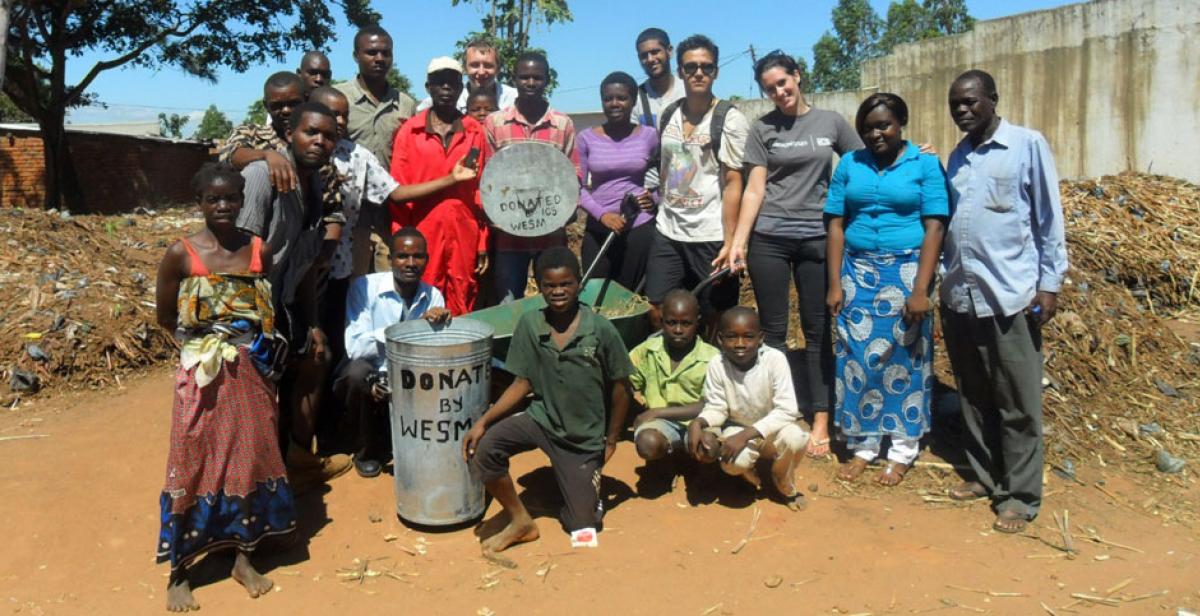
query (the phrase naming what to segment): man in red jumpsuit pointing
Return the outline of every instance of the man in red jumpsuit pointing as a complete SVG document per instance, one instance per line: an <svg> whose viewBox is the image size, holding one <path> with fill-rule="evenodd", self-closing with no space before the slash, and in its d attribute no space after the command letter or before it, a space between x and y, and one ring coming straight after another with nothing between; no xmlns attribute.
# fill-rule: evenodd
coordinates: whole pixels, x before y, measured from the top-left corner
<svg viewBox="0 0 1200 616"><path fill-rule="evenodd" d="M445 297L446 307L455 315L464 314L474 309L478 288L478 278L487 268L487 225L479 200L479 176L458 181L452 172L457 162L482 172L485 138L481 124L458 110L457 101L463 88L462 69L457 61L448 57L438 57L428 65L426 87L432 101L432 107L415 115L403 124L396 134L391 163L391 176L419 196L390 206L393 231L405 226L415 226L427 239L429 259L423 280L439 289Z"/></svg>

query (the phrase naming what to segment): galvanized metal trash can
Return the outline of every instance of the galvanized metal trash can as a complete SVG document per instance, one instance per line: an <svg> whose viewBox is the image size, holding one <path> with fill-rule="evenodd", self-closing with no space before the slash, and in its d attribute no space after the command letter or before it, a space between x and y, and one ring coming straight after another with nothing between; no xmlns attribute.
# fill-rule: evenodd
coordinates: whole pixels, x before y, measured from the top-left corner
<svg viewBox="0 0 1200 616"><path fill-rule="evenodd" d="M481 483L471 477L461 453L462 439L488 407L493 329L489 324L458 317L447 326L433 326L423 320L398 323L387 328L385 332L391 400L390 413L397 511L401 518L413 523L436 526L454 525L479 518L485 510L484 489Z"/></svg>

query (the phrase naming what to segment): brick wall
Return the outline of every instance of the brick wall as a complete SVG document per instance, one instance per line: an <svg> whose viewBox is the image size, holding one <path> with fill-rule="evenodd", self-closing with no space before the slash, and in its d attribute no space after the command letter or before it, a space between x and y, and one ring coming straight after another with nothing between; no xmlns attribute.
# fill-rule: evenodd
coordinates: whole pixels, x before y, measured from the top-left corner
<svg viewBox="0 0 1200 616"><path fill-rule="evenodd" d="M129 211L136 207L189 202L193 200L189 185L191 177L202 164L211 159L209 146L193 142L174 142L163 139L96 133L70 132L68 138L76 167L90 211L100 213L117 213ZM0 129L0 207L41 208L44 195L44 166L42 142L39 131L23 129Z"/></svg>

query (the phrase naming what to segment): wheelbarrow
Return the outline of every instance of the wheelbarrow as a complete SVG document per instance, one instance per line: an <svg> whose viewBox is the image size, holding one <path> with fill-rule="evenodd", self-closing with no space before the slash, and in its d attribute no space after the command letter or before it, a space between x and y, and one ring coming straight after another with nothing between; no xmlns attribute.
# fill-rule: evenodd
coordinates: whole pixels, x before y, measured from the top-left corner
<svg viewBox="0 0 1200 616"><path fill-rule="evenodd" d="M597 279L586 282L580 294L580 301L607 318L616 328L627 348L633 348L648 336L650 327L648 314L650 305L639 296L616 282L606 279ZM513 332L521 316L527 312L544 308L546 304L540 294L509 303L480 310L464 315L459 318L476 320L486 323L494 328L493 345L493 359L503 362L506 357Z"/></svg>

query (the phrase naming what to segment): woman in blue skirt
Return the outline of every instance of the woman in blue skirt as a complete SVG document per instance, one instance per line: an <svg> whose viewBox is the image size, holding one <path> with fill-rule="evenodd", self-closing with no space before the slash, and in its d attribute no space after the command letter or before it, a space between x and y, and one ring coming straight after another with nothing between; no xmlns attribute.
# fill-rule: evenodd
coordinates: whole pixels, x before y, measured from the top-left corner
<svg viewBox="0 0 1200 616"><path fill-rule="evenodd" d="M866 147L842 157L832 179L826 205L828 286L827 305L836 319L834 350L836 360L835 395L835 421L847 439L853 458L839 469L839 478L854 482L880 453L883 436L890 438L887 464L876 480L889 487L899 484L919 453L919 440L930 430L930 402L933 379L932 358L931 288L948 214L946 175L936 155L919 153L918 147L901 137L909 115L905 102L895 94L879 93L868 97L858 109L855 126Z"/></svg>

